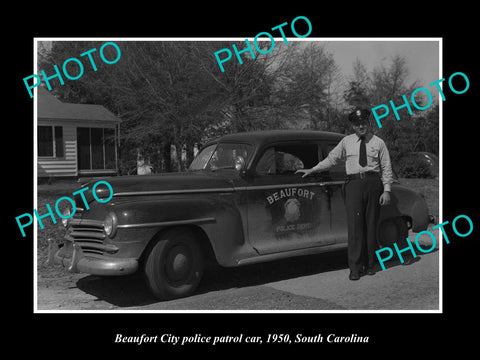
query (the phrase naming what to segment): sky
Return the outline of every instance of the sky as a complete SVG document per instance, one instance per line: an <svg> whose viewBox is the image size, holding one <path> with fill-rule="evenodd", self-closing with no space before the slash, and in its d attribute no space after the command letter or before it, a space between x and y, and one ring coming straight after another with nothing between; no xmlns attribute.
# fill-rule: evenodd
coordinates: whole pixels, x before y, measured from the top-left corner
<svg viewBox="0 0 480 360"><path fill-rule="evenodd" d="M405 58L410 75L407 79L408 82L418 81L420 86L424 87L440 78L439 71L439 50L440 46L438 40L420 41L395 41L391 40L385 41L331 41L325 42L325 49L333 54L336 62L345 76L352 75L353 63L357 57L369 70L382 64L388 65L392 57L399 54Z"/></svg>
<svg viewBox="0 0 480 360"><path fill-rule="evenodd" d="M332 54L342 76L342 81L343 87L347 85L348 78L353 75L353 65L356 59L360 60L368 72L381 65L390 66L392 57L398 55L402 56L405 60L409 75L406 79L406 84L410 85L414 83L419 87L423 87L431 91L434 105L439 99L438 89L434 86L429 88L429 84L441 78L439 61L441 45L440 40L436 38L427 39L423 38L416 38L398 39L388 38L376 39L362 38L345 40L341 38L332 39L324 38L305 38L300 40L306 45L313 41L325 46L327 52ZM405 94L408 98L411 94Z"/></svg>

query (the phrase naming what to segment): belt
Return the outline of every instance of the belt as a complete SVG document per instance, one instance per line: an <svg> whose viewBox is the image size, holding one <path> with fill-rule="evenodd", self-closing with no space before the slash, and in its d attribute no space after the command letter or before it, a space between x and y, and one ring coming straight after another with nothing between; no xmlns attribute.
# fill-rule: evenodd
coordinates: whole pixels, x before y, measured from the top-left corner
<svg viewBox="0 0 480 360"><path fill-rule="evenodd" d="M380 173L375 171L370 171L366 172L353 174L348 174L347 177L348 180L358 179L371 178L380 178Z"/></svg>

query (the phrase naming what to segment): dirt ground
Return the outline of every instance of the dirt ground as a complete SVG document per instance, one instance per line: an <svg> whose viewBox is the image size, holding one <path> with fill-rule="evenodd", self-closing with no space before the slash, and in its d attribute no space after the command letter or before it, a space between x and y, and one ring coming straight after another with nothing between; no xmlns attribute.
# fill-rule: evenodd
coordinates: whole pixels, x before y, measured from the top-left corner
<svg viewBox="0 0 480 360"><path fill-rule="evenodd" d="M430 253L420 255L412 265L402 266L397 260L387 264L387 271L377 270L376 276L364 276L358 281L348 281L348 270L345 251L306 256L235 268L214 267L207 269L196 293L189 297L167 301L160 301L151 295L141 274L119 277L103 277L81 274L70 274L63 267L43 268L38 274L38 294L37 310L42 311L139 311L216 310L322 310L439 310L439 252L437 248ZM430 244L422 241L422 246L428 248ZM414 233L409 236L414 241Z"/></svg>

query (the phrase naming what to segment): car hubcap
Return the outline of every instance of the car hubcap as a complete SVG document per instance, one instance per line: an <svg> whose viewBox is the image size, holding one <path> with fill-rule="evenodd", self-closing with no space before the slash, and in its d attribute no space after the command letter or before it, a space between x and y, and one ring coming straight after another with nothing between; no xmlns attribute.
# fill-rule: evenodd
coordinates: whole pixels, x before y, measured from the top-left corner
<svg viewBox="0 0 480 360"><path fill-rule="evenodd" d="M191 258L189 254L188 248L184 246L176 246L169 251L166 261L166 273L169 279L173 281L180 281L184 279L188 276L191 266Z"/></svg>

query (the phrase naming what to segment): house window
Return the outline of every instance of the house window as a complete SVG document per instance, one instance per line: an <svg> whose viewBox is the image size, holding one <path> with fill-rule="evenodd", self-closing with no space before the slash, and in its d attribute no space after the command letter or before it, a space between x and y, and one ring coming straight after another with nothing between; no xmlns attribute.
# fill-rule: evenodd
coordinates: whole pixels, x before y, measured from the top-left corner
<svg viewBox="0 0 480 360"><path fill-rule="evenodd" d="M83 128L79 127L77 130L77 143L78 165L79 170L111 170L116 168L115 157L115 130L110 128Z"/></svg>
<svg viewBox="0 0 480 360"><path fill-rule="evenodd" d="M63 126L38 126L38 156L47 157L55 157L59 158L64 156L63 130Z"/></svg>

